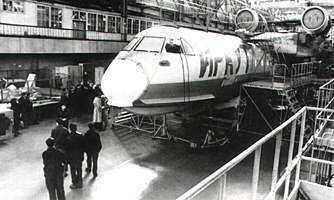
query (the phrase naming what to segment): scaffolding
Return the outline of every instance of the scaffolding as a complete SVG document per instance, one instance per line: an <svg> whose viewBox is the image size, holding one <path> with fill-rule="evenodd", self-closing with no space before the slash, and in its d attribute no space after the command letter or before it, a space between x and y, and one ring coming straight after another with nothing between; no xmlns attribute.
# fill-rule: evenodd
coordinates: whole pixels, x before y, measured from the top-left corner
<svg viewBox="0 0 334 200"><path fill-rule="evenodd" d="M306 91L308 86L312 85L312 71L314 62L306 62L302 63L298 63L288 66L285 64L275 64L273 67L272 75L270 79L264 80L259 80L245 83L241 85L240 94L240 98L247 102L248 98L252 104L260 115L262 119L271 130L273 130L272 125L274 124L270 124L265 115L263 101L267 101L267 103L270 107L272 111L279 111L279 122L281 123L285 120L290 116L295 113L301 108L308 103L305 98L306 98L308 92ZM262 99L261 106L257 105L256 96L250 91L256 91L254 90L261 91L261 97L265 96L269 99ZM239 113L239 118L238 127L241 127L241 125L244 113ZM311 106L316 106L314 105L308 105ZM309 120L309 117L306 118Z"/></svg>
<svg viewBox="0 0 334 200"><path fill-rule="evenodd" d="M198 117L207 121L201 125L206 128L203 138L199 141L197 140L195 141L190 138L171 133L171 132L168 128L171 124L175 126L181 125L184 122L177 122L176 116L170 117L174 120L169 120L167 124L167 114L151 115L141 115L133 113L123 109L112 107L112 127L119 127L127 129L129 133L139 132L148 134L152 139L158 139L171 141L175 142L180 141L187 144L192 148L208 148L220 146L223 146L229 142L228 137L224 134L219 134L216 130L221 127L214 126L214 122L221 123L226 123L230 124L233 123L233 120L225 120L212 117L204 116Z"/></svg>

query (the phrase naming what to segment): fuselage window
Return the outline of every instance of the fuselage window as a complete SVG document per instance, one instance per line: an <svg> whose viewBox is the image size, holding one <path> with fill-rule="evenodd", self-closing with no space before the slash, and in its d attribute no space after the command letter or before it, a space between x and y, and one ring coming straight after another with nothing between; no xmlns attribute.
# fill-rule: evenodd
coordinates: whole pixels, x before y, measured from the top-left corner
<svg viewBox="0 0 334 200"><path fill-rule="evenodd" d="M135 47L135 51L139 51L156 52L161 52L165 39L161 37L144 37L140 42L136 48Z"/></svg>
<svg viewBox="0 0 334 200"><path fill-rule="evenodd" d="M135 45L139 40L141 38L135 37L130 43L123 48L124 51L130 51Z"/></svg>
<svg viewBox="0 0 334 200"><path fill-rule="evenodd" d="M190 44L188 43L183 39L181 39L182 44L184 51L185 54L188 55L195 55L193 50L191 46L192 45L188 45Z"/></svg>

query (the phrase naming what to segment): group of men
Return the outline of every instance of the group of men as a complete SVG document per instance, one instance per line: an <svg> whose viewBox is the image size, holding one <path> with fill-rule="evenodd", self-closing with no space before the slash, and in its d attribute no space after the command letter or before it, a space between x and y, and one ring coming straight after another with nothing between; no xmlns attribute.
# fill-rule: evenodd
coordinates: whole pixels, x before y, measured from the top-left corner
<svg viewBox="0 0 334 200"><path fill-rule="evenodd" d="M34 112L32 100L31 102L30 97L30 93L28 92L22 92L20 98L18 99L15 98L11 99L10 104L11 104L11 108L13 111L13 122L14 120L13 127L13 132L14 136L15 136L19 135L19 131L20 127L25 128L32 124L37 123L37 116L35 112ZM19 122L23 122L22 126L20 125L21 123Z"/></svg>
<svg viewBox="0 0 334 200"><path fill-rule="evenodd" d="M56 121L56 126L51 133L51 137L46 140L46 142L48 149L42 153L44 168L44 173L46 184L49 194L50 200L65 200L64 189L64 178L67 174L68 165L70 166L70 170L72 182L70 186L71 189L83 188L82 177L82 163L84 159L84 153L88 154L86 159L87 163L86 172L88 173L93 172L93 176L95 179L98 175L97 171L98 167L98 157L102 146L99 134L95 132L93 123L88 123L88 131L83 135L77 132L77 125L73 123L69 124L69 131L66 127L66 125L63 120L58 118Z"/></svg>

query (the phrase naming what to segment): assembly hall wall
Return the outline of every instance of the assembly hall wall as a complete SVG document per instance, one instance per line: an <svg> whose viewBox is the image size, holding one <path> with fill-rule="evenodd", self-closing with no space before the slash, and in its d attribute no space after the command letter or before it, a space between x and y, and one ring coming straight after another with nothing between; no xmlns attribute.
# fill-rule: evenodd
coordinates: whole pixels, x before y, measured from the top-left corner
<svg viewBox="0 0 334 200"><path fill-rule="evenodd" d="M119 13L108 12L91 9L86 9L59 4L48 3L30 0L15 1L11 0L0 0L0 65L1 77L8 70L19 70L23 71L30 70L34 71L42 69L50 69L51 72L55 67L60 66L77 65L80 63L89 63L96 67L101 66L106 68L116 55L128 42L120 40L120 34L114 26L111 30L106 23L105 30L98 30L98 25L96 20L95 29L89 28L88 13L97 16L102 15L106 18L111 17L115 20ZM85 33L84 38L79 38L84 35L75 35L74 26L75 14L81 15L83 12L86 16L85 20L76 19L86 25L82 28ZM43 23L41 15L41 9L45 9L49 11L48 22ZM52 21L58 13L62 13L60 18ZM52 15L51 8L56 10Z"/></svg>
<svg viewBox="0 0 334 200"><path fill-rule="evenodd" d="M37 1L29 0L0 0L0 23L12 24L34 26L55 28L72 29L74 20L73 11L83 12L87 14L83 17L87 20L77 19L86 22L86 28L88 27L90 22L87 23L88 13L92 14L108 16L120 16L120 13L99 10L83 8L76 7L62 4ZM48 15L50 22L45 22L47 14ZM38 9L40 14L39 18L43 17L42 19L38 19ZM51 17L54 18L51 22ZM10 5L7 3L11 2Z"/></svg>
<svg viewBox="0 0 334 200"><path fill-rule="evenodd" d="M49 69L50 72L56 68L54 67L74 65L76 66L80 63L90 63L96 67L102 67L107 68L110 63L114 58L117 54L0 54L0 68L1 74L5 74L7 70L11 71L15 70L16 71L20 70L25 71L31 71L33 72L38 70Z"/></svg>
<svg viewBox="0 0 334 200"><path fill-rule="evenodd" d="M53 39L51 38L40 38L18 37L4 36L0 36L0 54L5 53L9 53L22 54L26 53L33 54L37 53L46 54L55 54L78 53L116 53L120 51L128 42L115 41L91 40L58 39L58 38Z"/></svg>

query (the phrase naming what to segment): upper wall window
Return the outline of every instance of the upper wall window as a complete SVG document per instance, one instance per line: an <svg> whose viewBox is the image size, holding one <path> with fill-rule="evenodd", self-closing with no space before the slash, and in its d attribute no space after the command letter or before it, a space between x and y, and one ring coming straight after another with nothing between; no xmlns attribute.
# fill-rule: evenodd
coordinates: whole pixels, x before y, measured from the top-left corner
<svg viewBox="0 0 334 200"><path fill-rule="evenodd" d="M85 12L73 11L72 14L72 19L76 21L85 21L86 23L86 14Z"/></svg>
<svg viewBox="0 0 334 200"><path fill-rule="evenodd" d="M57 28L61 28L62 26L62 9L57 8L53 8L52 6L51 11L51 27Z"/></svg>
<svg viewBox="0 0 334 200"><path fill-rule="evenodd" d="M88 13L88 30L91 31L96 31L96 14Z"/></svg>
<svg viewBox="0 0 334 200"><path fill-rule="evenodd" d="M24 10L24 2L19 0L2 0L3 2L3 10L5 11L18 12L22 12L23 14Z"/></svg>
<svg viewBox="0 0 334 200"><path fill-rule="evenodd" d="M139 31L139 20L133 20L133 34L137 34Z"/></svg>
<svg viewBox="0 0 334 200"><path fill-rule="evenodd" d="M147 28L151 28L152 26L152 22L147 22Z"/></svg>
<svg viewBox="0 0 334 200"><path fill-rule="evenodd" d="M37 26L42 27L63 28L62 27L62 9L58 8L51 7L39 5L37 7Z"/></svg>
<svg viewBox="0 0 334 200"><path fill-rule="evenodd" d="M132 34L133 30L132 32L132 25L133 19L128 19L127 22L128 20L127 25L127 30L128 28L127 32L128 34Z"/></svg>
<svg viewBox="0 0 334 200"><path fill-rule="evenodd" d="M106 16L102 15L98 15L98 31L105 32L106 28Z"/></svg>
<svg viewBox="0 0 334 200"><path fill-rule="evenodd" d="M115 33L116 31L116 17L112 16L108 16L108 32Z"/></svg>
<svg viewBox="0 0 334 200"><path fill-rule="evenodd" d="M146 29L146 24L147 22L143 20L141 21L140 22L140 31L142 31Z"/></svg>
<svg viewBox="0 0 334 200"><path fill-rule="evenodd" d="M121 18L120 17L116 17L116 32L119 33L121 32Z"/></svg>
<svg viewBox="0 0 334 200"><path fill-rule="evenodd" d="M43 6L38 5L37 8L37 25L41 27L49 27L49 18L50 20L49 13L49 9L50 11L49 7Z"/></svg>

